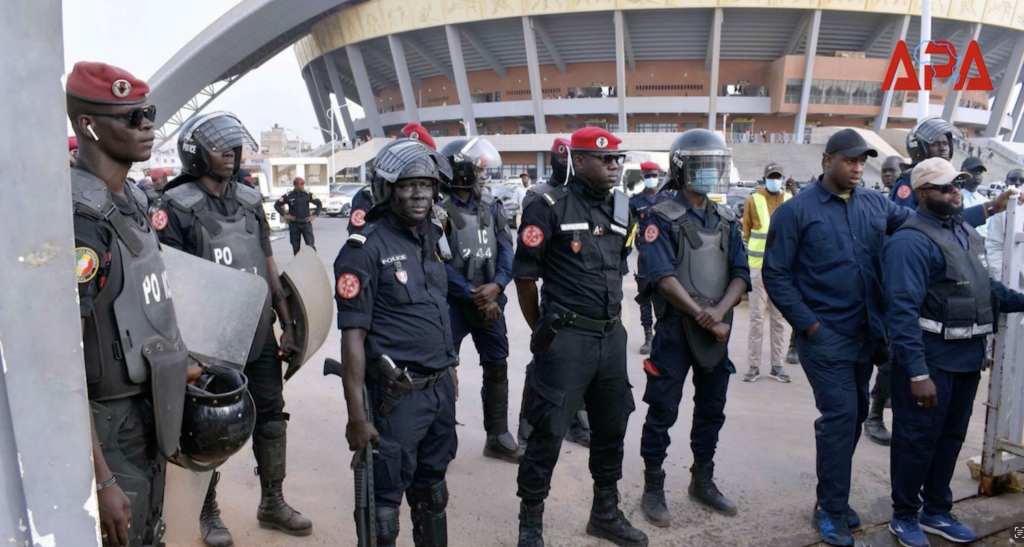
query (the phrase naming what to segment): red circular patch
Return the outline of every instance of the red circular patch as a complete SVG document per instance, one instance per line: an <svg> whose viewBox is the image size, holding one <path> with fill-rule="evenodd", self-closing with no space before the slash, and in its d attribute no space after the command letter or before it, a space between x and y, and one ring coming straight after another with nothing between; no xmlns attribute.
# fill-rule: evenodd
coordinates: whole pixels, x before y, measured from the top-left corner
<svg viewBox="0 0 1024 547"><path fill-rule="evenodd" d="M166 228L169 219L166 211L162 209L156 209L151 213L150 220L152 227L158 231L162 231Z"/></svg>
<svg viewBox="0 0 1024 547"><path fill-rule="evenodd" d="M359 295L361 287L358 277L351 273L346 273L337 278L336 286L337 294L342 298L348 300L352 299Z"/></svg>
<svg viewBox="0 0 1024 547"><path fill-rule="evenodd" d="M366 224L365 217L366 212L361 209L355 209L351 214L350 220L350 224L356 227L362 227Z"/></svg>
<svg viewBox="0 0 1024 547"><path fill-rule="evenodd" d="M527 247L534 248L538 247L544 240L544 235L542 230L536 225L531 225L524 227L524 228L521 234L521 240Z"/></svg>
<svg viewBox="0 0 1024 547"><path fill-rule="evenodd" d="M658 239L659 235L659 229L656 225L652 224L645 229L644 238L647 243L652 243Z"/></svg>
<svg viewBox="0 0 1024 547"><path fill-rule="evenodd" d="M903 199L908 199L910 196L912 191L910 186L904 185L897 190L897 197L902 200Z"/></svg>

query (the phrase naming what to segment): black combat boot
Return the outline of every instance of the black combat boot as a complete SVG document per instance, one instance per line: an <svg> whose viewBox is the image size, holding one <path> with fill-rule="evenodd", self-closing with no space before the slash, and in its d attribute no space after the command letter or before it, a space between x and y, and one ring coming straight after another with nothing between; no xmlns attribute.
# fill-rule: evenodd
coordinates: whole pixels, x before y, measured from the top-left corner
<svg viewBox="0 0 1024 547"><path fill-rule="evenodd" d="M256 473L260 476L261 490L261 499L257 514L257 519L261 528L278 530L287 534L297 536L306 536L312 533L312 522L292 508L283 498L282 484L285 477L286 461L286 421L280 420L257 426L253 436L253 448L258 465Z"/></svg>
<svg viewBox="0 0 1024 547"><path fill-rule="evenodd" d="M528 505L524 502L521 502L519 519L520 523L519 528L519 537L517 547L544 547L543 532L543 521L544 503L542 502L536 505Z"/></svg>
<svg viewBox="0 0 1024 547"><path fill-rule="evenodd" d="M483 403L484 425L487 436L483 452L484 457L499 459L513 463L517 463L519 458L523 453L515 439L508 430L507 412L508 408L508 392L507 365L505 361L488 363L483 364L484 374L483 385L481 389L481 398Z"/></svg>
<svg viewBox="0 0 1024 547"><path fill-rule="evenodd" d="M875 384L876 392L872 398L868 415L864 425L865 430L871 440L876 443L885 446L891 445L891 433L886 429L883 417L883 413L890 391L889 374L879 370Z"/></svg>
<svg viewBox="0 0 1024 547"><path fill-rule="evenodd" d="M643 355L647 355L651 353L652 348L653 336L653 331L652 326L646 325L644 326L645 336L645 340L639 351L639 353Z"/></svg>
<svg viewBox="0 0 1024 547"><path fill-rule="evenodd" d="M708 506L717 512L729 516L735 516L738 512L737 507L719 491L713 480L714 462L695 462L691 468L691 482L688 489L688 493L690 497Z"/></svg>
<svg viewBox="0 0 1024 547"><path fill-rule="evenodd" d="M216 486L219 481L220 473L215 471L212 475L207 494L200 515L200 526L202 539L208 547L229 547L234 546L232 536L220 517L220 511L216 499Z"/></svg>
<svg viewBox="0 0 1024 547"><path fill-rule="evenodd" d="M616 486L606 487L598 487L595 483L594 490L594 498L590 518L588 522L586 532L591 536L608 540L622 547L646 547L648 543L647 535L632 526L618 507L618 492Z"/></svg>
<svg viewBox="0 0 1024 547"><path fill-rule="evenodd" d="M576 444L589 448L591 439L591 433L588 415L585 410L580 410L574 416L567 433L565 439Z"/></svg>
<svg viewBox="0 0 1024 547"><path fill-rule="evenodd" d="M664 485L666 474L662 468L656 469L646 469L644 473L645 485L641 505L643 513L647 521L659 527L668 527L672 521L667 505L664 489Z"/></svg>

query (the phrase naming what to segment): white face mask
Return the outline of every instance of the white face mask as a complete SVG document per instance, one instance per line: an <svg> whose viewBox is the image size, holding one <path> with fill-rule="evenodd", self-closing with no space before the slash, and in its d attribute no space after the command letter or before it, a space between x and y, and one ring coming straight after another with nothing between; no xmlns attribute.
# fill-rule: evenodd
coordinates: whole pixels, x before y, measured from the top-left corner
<svg viewBox="0 0 1024 547"><path fill-rule="evenodd" d="M649 177L644 179L644 184L645 188L649 189L653 189L657 187L659 183L659 179L656 177Z"/></svg>
<svg viewBox="0 0 1024 547"><path fill-rule="evenodd" d="M719 169L715 168L699 168L694 174L694 179L691 183L691 189L695 192L702 194L706 194L714 190L719 181L720 173Z"/></svg>
<svg viewBox="0 0 1024 547"><path fill-rule="evenodd" d="M781 190L782 186L782 178L769 178L765 180L766 184L766 189L771 193L777 193Z"/></svg>

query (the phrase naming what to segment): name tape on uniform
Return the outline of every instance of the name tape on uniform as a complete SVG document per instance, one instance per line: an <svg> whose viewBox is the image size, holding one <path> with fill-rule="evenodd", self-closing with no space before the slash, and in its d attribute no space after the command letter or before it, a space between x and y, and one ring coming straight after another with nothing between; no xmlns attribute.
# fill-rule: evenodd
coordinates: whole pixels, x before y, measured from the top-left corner
<svg viewBox="0 0 1024 547"><path fill-rule="evenodd" d="M584 222L582 223L560 224L560 231L566 231L589 230L589 223Z"/></svg>

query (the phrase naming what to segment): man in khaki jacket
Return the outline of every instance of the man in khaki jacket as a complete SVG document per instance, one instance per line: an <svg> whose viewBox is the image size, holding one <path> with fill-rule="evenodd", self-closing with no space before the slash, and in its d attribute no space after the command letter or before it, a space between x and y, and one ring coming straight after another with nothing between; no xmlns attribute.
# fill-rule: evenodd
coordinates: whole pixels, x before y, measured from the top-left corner
<svg viewBox="0 0 1024 547"><path fill-rule="evenodd" d="M760 187L745 200L742 222L742 235L747 244L747 253L753 290L749 294L749 304L750 324L748 342L748 359L749 369L742 379L747 382L755 382L760 376L759 370L761 361L765 307L770 318L771 344L771 364L770 377L782 383L790 383L790 377L783 371L783 359L786 350L785 321L782 315L769 299L762 279L761 272L770 219L778 207L793 196L784 188L785 182L784 169L780 164L770 163L764 169L764 185Z"/></svg>

